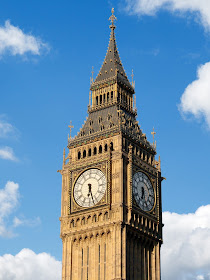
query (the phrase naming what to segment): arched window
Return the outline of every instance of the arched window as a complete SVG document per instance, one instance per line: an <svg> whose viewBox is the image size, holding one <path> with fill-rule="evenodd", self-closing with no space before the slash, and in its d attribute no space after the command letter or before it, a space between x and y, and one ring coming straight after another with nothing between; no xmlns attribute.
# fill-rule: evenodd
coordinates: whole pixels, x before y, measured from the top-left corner
<svg viewBox="0 0 210 280"><path fill-rule="evenodd" d="M111 91L111 99L113 99L113 91Z"/></svg>
<svg viewBox="0 0 210 280"><path fill-rule="evenodd" d="M99 153L102 153L102 146L100 144L99 149Z"/></svg>
<svg viewBox="0 0 210 280"><path fill-rule="evenodd" d="M111 122L110 121L109 128L111 128L115 125Z"/></svg>
<svg viewBox="0 0 210 280"><path fill-rule="evenodd" d="M88 151L88 156L91 156L91 147Z"/></svg>
<svg viewBox="0 0 210 280"><path fill-rule="evenodd" d="M108 213L107 211L104 215L104 220L108 220Z"/></svg>
<svg viewBox="0 0 210 280"><path fill-rule="evenodd" d="M96 105L98 105L98 95L96 98Z"/></svg>
<svg viewBox="0 0 210 280"><path fill-rule="evenodd" d="M74 226L74 220L71 220L70 228L73 228Z"/></svg>
<svg viewBox="0 0 210 280"><path fill-rule="evenodd" d="M94 155L98 154L97 153L97 149L98 148L94 147Z"/></svg>
<svg viewBox="0 0 210 280"><path fill-rule="evenodd" d="M112 119L112 115L110 114L109 113L107 117L108 121Z"/></svg>
<svg viewBox="0 0 210 280"><path fill-rule="evenodd" d="M137 146L136 149L136 155L138 155L138 151L139 151Z"/></svg>
<svg viewBox="0 0 210 280"><path fill-rule="evenodd" d="M128 150L128 142L129 141L125 140L125 147L126 153Z"/></svg>
<svg viewBox="0 0 210 280"><path fill-rule="evenodd" d="M94 215L92 221L95 222L97 221L96 215Z"/></svg>
<svg viewBox="0 0 210 280"><path fill-rule="evenodd" d="M81 221L81 225L85 225L85 217L83 217Z"/></svg>
<svg viewBox="0 0 210 280"><path fill-rule="evenodd" d="M82 158L81 157L81 152L79 150L78 155L78 159Z"/></svg>
<svg viewBox="0 0 210 280"><path fill-rule="evenodd" d="M107 94L107 102L109 102L109 91Z"/></svg>
<svg viewBox="0 0 210 280"><path fill-rule="evenodd" d="M86 156L86 150L84 150L83 153L83 158L87 157Z"/></svg>
<svg viewBox="0 0 210 280"><path fill-rule="evenodd" d="M113 148L113 141L112 143L111 141L110 146L111 151L115 150Z"/></svg>
<svg viewBox="0 0 210 280"><path fill-rule="evenodd" d="M104 149L106 153L108 149L108 148L107 144L105 144L105 148Z"/></svg>
<svg viewBox="0 0 210 280"><path fill-rule="evenodd" d="M102 95L100 95L100 104L102 104Z"/></svg>

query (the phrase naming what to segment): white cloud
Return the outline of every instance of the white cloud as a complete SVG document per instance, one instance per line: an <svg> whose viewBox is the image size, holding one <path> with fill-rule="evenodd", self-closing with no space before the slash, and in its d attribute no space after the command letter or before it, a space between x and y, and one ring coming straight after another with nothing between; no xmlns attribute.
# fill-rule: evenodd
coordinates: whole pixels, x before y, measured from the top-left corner
<svg viewBox="0 0 210 280"><path fill-rule="evenodd" d="M19 27L13 26L8 19L5 23L5 26L0 26L0 53L1 55L7 52L11 53L13 55L23 55L26 53L30 53L34 55L40 55L42 49L48 49L48 48L47 44L43 43L38 37L33 36L29 34L25 34Z"/></svg>
<svg viewBox="0 0 210 280"><path fill-rule="evenodd" d="M38 217L37 217L33 219L28 219L23 216L19 217L15 216L14 218L10 216L15 212L19 203L20 194L19 190L19 186L18 184L11 181L8 181L3 189L0 189L0 237L9 238L13 237L15 236L14 229L20 226L24 226L33 227L38 226L41 222L40 218Z"/></svg>
<svg viewBox="0 0 210 280"><path fill-rule="evenodd" d="M0 115L0 138L6 138L10 136L16 136L18 133L17 129L11 124L5 120L3 115Z"/></svg>
<svg viewBox="0 0 210 280"><path fill-rule="evenodd" d="M189 12L195 15L197 20L198 19L199 19L201 23L206 29L210 30L210 1L206 0L125 0L127 5L126 4L126 9L129 13L133 14L142 15L155 15L158 11L162 9L172 11L170 12L175 12L184 13Z"/></svg>
<svg viewBox="0 0 210 280"><path fill-rule="evenodd" d="M202 118L202 116L205 120L210 129L210 76L210 62L207 63L199 67L197 73L197 80L193 81L185 90L182 96L181 97L181 102L179 106L180 112L184 114L191 114L198 119Z"/></svg>
<svg viewBox="0 0 210 280"><path fill-rule="evenodd" d="M41 222L40 218L38 217L37 217L33 219L27 219L23 217L19 218L18 217L14 217L13 222L13 227L25 226L34 227L40 224Z"/></svg>
<svg viewBox="0 0 210 280"><path fill-rule="evenodd" d="M19 186L18 184L11 181L10 182L9 180L3 189L0 189L0 236L7 237L11 237L13 234L11 230L7 228L6 221L6 220L10 214L14 211L18 204L19 194Z"/></svg>
<svg viewBox="0 0 210 280"><path fill-rule="evenodd" d="M23 249L15 256L7 254L0 257L0 280L47 280L61 280L61 262L56 260L55 258L50 255L46 253L42 253L38 254L34 253L31 249Z"/></svg>
<svg viewBox="0 0 210 280"><path fill-rule="evenodd" d="M4 159L14 161L18 161L18 160L14 154L13 149L10 147L7 146L0 148L0 159Z"/></svg>
<svg viewBox="0 0 210 280"><path fill-rule="evenodd" d="M197 209L196 213L181 214L166 212L163 213L164 231L164 243L162 247L162 280L189 280L187 279L196 280L210 280L210 254L209 256L210 248L210 205L204 206Z"/></svg>

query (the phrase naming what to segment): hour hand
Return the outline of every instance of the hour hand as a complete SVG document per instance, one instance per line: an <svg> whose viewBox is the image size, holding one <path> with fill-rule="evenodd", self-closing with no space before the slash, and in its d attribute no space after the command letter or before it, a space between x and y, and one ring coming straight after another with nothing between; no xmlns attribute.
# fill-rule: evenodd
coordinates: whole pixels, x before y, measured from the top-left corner
<svg viewBox="0 0 210 280"><path fill-rule="evenodd" d="M89 197L91 193L91 184L88 184L88 188L89 188L87 196Z"/></svg>

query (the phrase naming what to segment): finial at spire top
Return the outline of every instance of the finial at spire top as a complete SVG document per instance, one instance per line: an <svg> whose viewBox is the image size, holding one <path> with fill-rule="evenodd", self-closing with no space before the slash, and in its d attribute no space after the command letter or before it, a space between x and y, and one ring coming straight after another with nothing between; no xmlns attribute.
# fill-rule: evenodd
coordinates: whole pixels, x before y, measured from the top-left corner
<svg viewBox="0 0 210 280"><path fill-rule="evenodd" d="M113 29L115 29L116 25L115 27L114 23L117 19L114 14L114 9L113 7L111 11L112 13L112 14L109 19L111 22L110 28Z"/></svg>
<svg viewBox="0 0 210 280"><path fill-rule="evenodd" d="M132 75L131 73L132 81L132 86L134 86L134 79L133 81L134 76L133 69L132 70Z"/></svg>

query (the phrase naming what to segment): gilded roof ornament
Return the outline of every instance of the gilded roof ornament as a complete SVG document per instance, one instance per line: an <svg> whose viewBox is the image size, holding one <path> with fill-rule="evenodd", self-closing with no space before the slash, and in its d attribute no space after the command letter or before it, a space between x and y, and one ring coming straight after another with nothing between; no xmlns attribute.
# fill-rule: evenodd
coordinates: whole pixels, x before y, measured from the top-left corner
<svg viewBox="0 0 210 280"><path fill-rule="evenodd" d="M70 121L70 125L68 126L70 129L70 137L68 134L68 141L70 141L72 137L71 136L72 129L75 127L72 125L72 121Z"/></svg>
<svg viewBox="0 0 210 280"><path fill-rule="evenodd" d="M112 13L112 14L109 19L111 22L110 28L113 29L117 28L116 27L114 24L114 23L117 19L114 14L114 9L113 7L111 11Z"/></svg>
<svg viewBox="0 0 210 280"><path fill-rule="evenodd" d="M153 131L151 133L153 137L153 147L156 148L156 141L154 140L156 132L155 133L154 128L153 126Z"/></svg>

